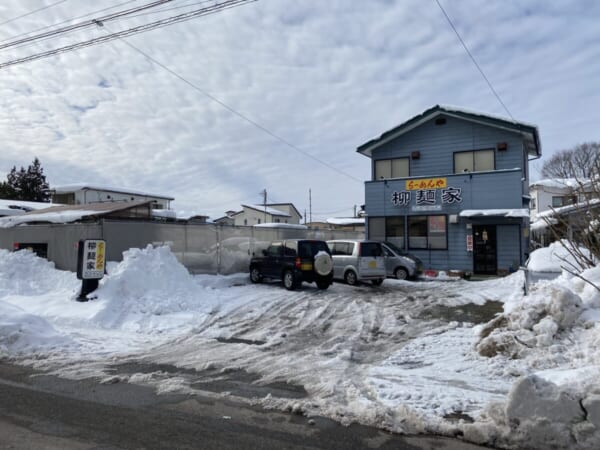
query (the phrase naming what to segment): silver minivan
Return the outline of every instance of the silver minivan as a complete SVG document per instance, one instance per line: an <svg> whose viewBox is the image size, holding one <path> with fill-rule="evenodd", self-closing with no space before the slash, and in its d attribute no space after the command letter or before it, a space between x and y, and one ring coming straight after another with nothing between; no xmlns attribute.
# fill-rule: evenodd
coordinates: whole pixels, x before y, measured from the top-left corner
<svg viewBox="0 0 600 450"><path fill-rule="evenodd" d="M403 251L390 242L383 242L382 245L385 256L386 273L387 277L401 280L414 279L422 274L422 262L416 257Z"/></svg>
<svg viewBox="0 0 600 450"><path fill-rule="evenodd" d="M332 240L327 242L332 254L334 273L334 279L343 280L350 285L355 285L360 282L365 281L370 281L375 285L380 285L386 277L384 250L381 243L373 241L357 240Z"/></svg>

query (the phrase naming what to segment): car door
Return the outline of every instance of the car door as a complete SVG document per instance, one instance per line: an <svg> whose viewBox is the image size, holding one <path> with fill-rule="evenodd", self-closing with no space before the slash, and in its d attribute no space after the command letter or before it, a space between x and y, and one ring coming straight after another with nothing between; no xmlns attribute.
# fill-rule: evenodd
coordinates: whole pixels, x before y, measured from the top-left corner
<svg viewBox="0 0 600 450"><path fill-rule="evenodd" d="M277 278L281 277L281 270L283 262L283 242L272 242L266 250L263 268L263 272L264 276L272 278Z"/></svg>
<svg viewBox="0 0 600 450"><path fill-rule="evenodd" d="M388 276L394 276L394 270L398 264L398 258L396 254L390 249L386 246L382 244L382 248L384 253L386 274Z"/></svg>
<svg viewBox="0 0 600 450"><path fill-rule="evenodd" d="M385 261L381 244L377 242L361 242L359 252L359 269L361 277L385 277Z"/></svg>

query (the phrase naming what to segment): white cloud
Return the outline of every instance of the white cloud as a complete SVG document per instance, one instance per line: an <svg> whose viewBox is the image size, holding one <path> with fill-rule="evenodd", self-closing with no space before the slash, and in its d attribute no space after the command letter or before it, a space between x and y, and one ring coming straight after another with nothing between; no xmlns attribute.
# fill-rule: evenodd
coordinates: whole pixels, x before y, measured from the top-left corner
<svg viewBox="0 0 600 450"><path fill-rule="evenodd" d="M469 59L435 2L415 1L330 2L281 0L262 0L241 7L129 38L128 41L195 85L315 157L362 181L370 175L369 160L355 153L356 146L436 104L453 104L496 114L506 115ZM39 156L51 184L90 181L165 193L176 197L175 206L217 217L244 202L261 200L258 193L265 187L274 201L293 201L301 212L308 207L308 188L313 188L313 210L328 218L330 212L344 210L350 215L354 205L364 202L364 184L318 163L259 130L121 42L117 41L0 71L0 132L4 138L0 159L0 175ZM538 124L545 154L583 141L600 139L596 124L600 52L599 8L593 1L574 5L557 2L481 2L475 0L442 3L481 66L516 118ZM68 2L6 25L0 40L116 3L107 2ZM13 0L0 4L0 16L11 18L40 7L40 2ZM14 52L0 52L0 62L14 54L24 55L31 48L21 48ZM105 25L108 30L121 29L118 24ZM142 16L136 22L152 20L150 16ZM86 35L98 35L103 30L94 30Z"/></svg>

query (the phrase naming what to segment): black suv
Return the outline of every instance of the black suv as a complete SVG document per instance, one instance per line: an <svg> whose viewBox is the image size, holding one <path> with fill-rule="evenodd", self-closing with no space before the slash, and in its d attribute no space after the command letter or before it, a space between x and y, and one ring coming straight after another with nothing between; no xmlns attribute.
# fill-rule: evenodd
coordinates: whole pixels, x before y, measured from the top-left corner
<svg viewBox="0 0 600 450"><path fill-rule="evenodd" d="M286 289L293 290L299 287L303 281L308 282L316 282L318 289L327 289L333 280L333 264L330 250L325 241L315 240L295 240L273 241L267 249L262 251L263 256L253 256L250 263L250 281L257 284L264 278L282 280Z"/></svg>

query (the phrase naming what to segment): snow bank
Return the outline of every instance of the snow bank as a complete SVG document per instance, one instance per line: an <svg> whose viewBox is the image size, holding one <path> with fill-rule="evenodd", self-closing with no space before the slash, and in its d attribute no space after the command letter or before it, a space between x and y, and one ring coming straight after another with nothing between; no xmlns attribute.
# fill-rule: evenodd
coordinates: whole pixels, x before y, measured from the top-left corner
<svg viewBox="0 0 600 450"><path fill-rule="evenodd" d="M72 288L75 281L75 275L69 272L56 270L53 263L38 257L33 252L26 250L22 250L15 252L0 249L0 298L7 295L35 296L66 287Z"/></svg>
<svg viewBox="0 0 600 450"><path fill-rule="evenodd" d="M573 254L581 253L592 260L592 257L589 251L583 248L575 249L569 252L570 244L568 241L559 241L551 243L550 246L538 249L532 252L527 263L527 269L538 272L561 272L563 268L573 271L580 271L584 268L577 261Z"/></svg>
<svg viewBox="0 0 600 450"><path fill-rule="evenodd" d="M111 269L110 275L102 280L100 286L91 296L103 304L103 308L93 317L93 322L105 328L119 328L150 333L159 333L189 323L195 315L201 316L209 313L215 304L215 298L199 289L199 285L185 267L180 264L167 246L157 247L148 246L144 249L131 249L123 253L123 261Z"/></svg>
<svg viewBox="0 0 600 450"><path fill-rule="evenodd" d="M44 319L34 315L29 314L17 307L4 302L0 301L0 357L6 357L26 353L31 354L43 350L47 351L63 347L71 341L56 331L49 322Z"/></svg>
<svg viewBox="0 0 600 450"><path fill-rule="evenodd" d="M501 361L522 360L527 369L513 385L504 403L490 405L476 431L470 430L479 441L504 446L518 446L532 449L561 448L591 449L600 447L600 331L600 290L582 279L564 275L555 280L541 282L534 286L529 295L522 298L514 297L504 304L504 313L479 329L479 340L475 347L480 354ZM600 267L584 271L581 275L596 285L600 286ZM543 249L548 256L553 249Z"/></svg>

